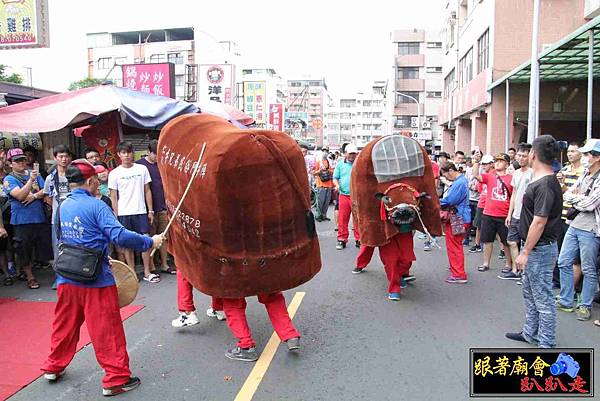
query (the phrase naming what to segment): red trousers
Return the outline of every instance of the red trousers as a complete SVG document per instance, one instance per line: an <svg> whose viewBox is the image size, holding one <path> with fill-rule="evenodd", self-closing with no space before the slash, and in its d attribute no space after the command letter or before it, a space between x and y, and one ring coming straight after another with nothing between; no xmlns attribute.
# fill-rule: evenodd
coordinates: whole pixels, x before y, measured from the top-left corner
<svg viewBox="0 0 600 401"><path fill-rule="evenodd" d="M339 194L339 204L338 227L338 233L337 237L338 241L342 241L347 242L349 237L349 231L348 227L351 214L351 199L349 195ZM356 224L353 224L354 230L354 236L355 240L359 240L360 238L358 230Z"/></svg>
<svg viewBox="0 0 600 401"><path fill-rule="evenodd" d="M410 231L409 233L400 233L394 236L388 244L379 247L380 258L383 264L388 280L388 293L401 293L400 283L402 276L408 273L411 267L412 262L416 260L413 247L413 235ZM361 245L357 259L356 266L361 269L366 267L370 261L374 251L374 247Z"/></svg>
<svg viewBox="0 0 600 401"><path fill-rule="evenodd" d="M451 226L448 222L444 224L445 239L451 274L454 277L463 279L467 279L467 275L465 271L464 252L463 247L464 235L453 235ZM470 224L465 224L466 230L468 232Z"/></svg>
<svg viewBox="0 0 600 401"><path fill-rule="evenodd" d="M119 309L116 285L100 288L90 288L67 284L60 284L57 291L58 297L52 325L51 344L51 351L41 369L46 372L57 373L65 369L74 357L80 334L80 328L85 320L98 362L105 372L102 382L104 388L121 385L127 382L131 375L124 331Z"/></svg>
<svg viewBox="0 0 600 401"><path fill-rule="evenodd" d="M193 287L180 271L181 270L177 270L177 296L178 310L181 312L187 312L196 311L193 298ZM216 311L223 311L223 303L221 298L212 297L212 301L211 308Z"/></svg>
<svg viewBox="0 0 600 401"><path fill-rule="evenodd" d="M281 292L269 294L259 294L258 297L259 302L265 305L268 315L275 330L281 341L286 341L292 338L300 337L299 333L293 325L286 308L285 298ZM244 298L224 298L223 303L224 311L227 318L227 323L232 333L238 340L237 345L242 348L247 348L254 347L256 344L251 335L251 332L247 322L245 311L247 305Z"/></svg>

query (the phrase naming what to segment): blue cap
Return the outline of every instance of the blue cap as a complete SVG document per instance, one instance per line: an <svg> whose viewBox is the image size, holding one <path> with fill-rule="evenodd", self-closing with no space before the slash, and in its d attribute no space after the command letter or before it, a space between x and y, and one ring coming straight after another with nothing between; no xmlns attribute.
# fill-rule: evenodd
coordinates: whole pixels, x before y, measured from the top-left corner
<svg viewBox="0 0 600 401"><path fill-rule="evenodd" d="M589 139L584 146L578 149L580 153L588 153L591 151L599 152L600 154L600 140L598 139Z"/></svg>

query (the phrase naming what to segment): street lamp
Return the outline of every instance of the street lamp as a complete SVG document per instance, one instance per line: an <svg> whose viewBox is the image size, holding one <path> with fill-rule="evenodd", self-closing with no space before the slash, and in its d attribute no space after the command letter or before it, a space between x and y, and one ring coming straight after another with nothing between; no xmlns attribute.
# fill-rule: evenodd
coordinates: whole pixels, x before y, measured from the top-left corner
<svg viewBox="0 0 600 401"><path fill-rule="evenodd" d="M396 92L396 94L412 100L413 101L417 104L417 115L418 113L417 120L418 118L417 125L417 133L419 139L420 137L421 122L420 113L420 105L419 101L415 98L409 95L404 94L400 92Z"/></svg>

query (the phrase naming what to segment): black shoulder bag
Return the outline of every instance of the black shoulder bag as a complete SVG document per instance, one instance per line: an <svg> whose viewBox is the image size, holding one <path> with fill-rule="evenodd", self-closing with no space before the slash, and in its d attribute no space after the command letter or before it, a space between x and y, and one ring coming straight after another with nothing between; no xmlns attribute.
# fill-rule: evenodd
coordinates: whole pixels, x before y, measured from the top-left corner
<svg viewBox="0 0 600 401"><path fill-rule="evenodd" d="M57 238L57 255L55 259L53 268L56 273L68 279L83 283L90 283L96 280L102 269L103 257L103 251L82 246L70 244L61 241L62 233L60 214L61 202L57 209L55 217L55 234Z"/></svg>
<svg viewBox="0 0 600 401"><path fill-rule="evenodd" d="M565 216L566 220L572 221L577 217L580 212L579 210L572 206L571 206L566 212ZM599 171L594 174L594 175L590 184L586 191L585 196L588 196L591 191L600 171Z"/></svg>
<svg viewBox="0 0 600 401"><path fill-rule="evenodd" d="M508 194L508 198L510 199L512 195L512 191L510 191L508 187L504 182L499 175L496 174L496 177L497 179L501 184L504 190Z"/></svg>

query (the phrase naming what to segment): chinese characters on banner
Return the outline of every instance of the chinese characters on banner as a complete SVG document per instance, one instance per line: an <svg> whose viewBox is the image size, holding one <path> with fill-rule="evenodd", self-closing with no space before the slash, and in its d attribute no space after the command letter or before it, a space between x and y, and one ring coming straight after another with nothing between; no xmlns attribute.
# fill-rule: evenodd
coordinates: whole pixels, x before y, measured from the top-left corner
<svg viewBox="0 0 600 401"><path fill-rule="evenodd" d="M7 150L13 148L19 148L23 149L29 146L31 146L38 150L42 150L42 143L40 135L37 133L14 133L0 132L0 149L4 149Z"/></svg>
<svg viewBox="0 0 600 401"><path fill-rule="evenodd" d="M593 397L593 349L543 349L535 350L513 349L491 349L471 349L470 395L474 397L491 396L508 396L519 397L537 395L573 396L575 395Z"/></svg>
<svg viewBox="0 0 600 401"><path fill-rule="evenodd" d="M278 131L283 131L283 104L278 103L276 104L269 104L269 123L272 129Z"/></svg>
<svg viewBox="0 0 600 401"><path fill-rule="evenodd" d="M5 49L31 47L47 47L49 43L48 16L48 7L47 0L2 0L0 3L0 49Z"/></svg>
<svg viewBox="0 0 600 401"><path fill-rule="evenodd" d="M230 64L208 64L208 65L198 65L198 85L199 101L215 101L231 105L234 100L233 95L233 91L234 85L233 81L234 77L234 66Z"/></svg>
<svg viewBox="0 0 600 401"><path fill-rule="evenodd" d="M123 86L130 89L160 96L175 98L175 93L174 86L175 82L174 63L157 63L155 64L136 64L122 65Z"/></svg>
<svg viewBox="0 0 600 401"><path fill-rule="evenodd" d="M265 81L244 81L244 102L245 108L244 112L254 119L257 124L265 124L267 111L266 108L266 85Z"/></svg>

